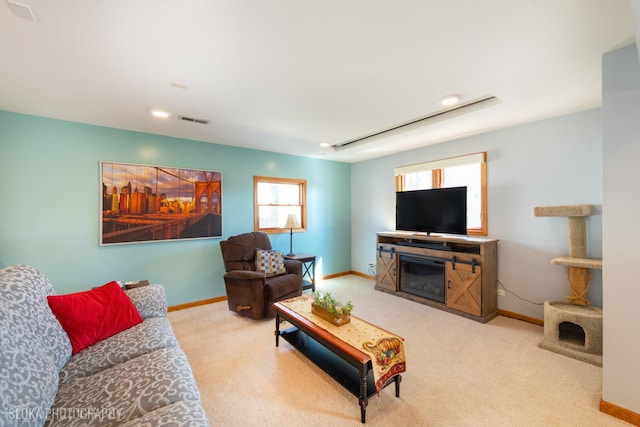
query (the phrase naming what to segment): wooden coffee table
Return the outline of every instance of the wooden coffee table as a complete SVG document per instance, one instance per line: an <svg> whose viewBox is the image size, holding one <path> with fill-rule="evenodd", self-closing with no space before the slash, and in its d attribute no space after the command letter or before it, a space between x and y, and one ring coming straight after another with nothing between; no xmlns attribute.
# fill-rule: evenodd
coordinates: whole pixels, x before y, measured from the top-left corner
<svg viewBox="0 0 640 427"><path fill-rule="evenodd" d="M368 404L368 399L378 393L373 378L371 357L354 347L287 307L277 302L273 304L276 311L275 326L276 347L278 347L281 336L288 342L358 398L361 411L361 422L366 423L366 408ZM395 382L395 395L399 398L400 390L401 375L397 374L388 380L383 388ZM282 320L286 320L293 326L281 332L280 325Z"/></svg>

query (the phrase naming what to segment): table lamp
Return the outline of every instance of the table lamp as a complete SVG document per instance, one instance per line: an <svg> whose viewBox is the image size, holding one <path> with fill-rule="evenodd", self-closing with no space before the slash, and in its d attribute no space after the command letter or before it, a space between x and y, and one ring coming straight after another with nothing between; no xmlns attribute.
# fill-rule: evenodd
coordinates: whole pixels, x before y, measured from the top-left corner
<svg viewBox="0 0 640 427"><path fill-rule="evenodd" d="M292 250L292 232L293 228L301 228L301 226L295 214L288 214L288 216L285 224L283 228L289 228L290 230L290 250L289 254L286 255L288 256L293 256L295 255Z"/></svg>

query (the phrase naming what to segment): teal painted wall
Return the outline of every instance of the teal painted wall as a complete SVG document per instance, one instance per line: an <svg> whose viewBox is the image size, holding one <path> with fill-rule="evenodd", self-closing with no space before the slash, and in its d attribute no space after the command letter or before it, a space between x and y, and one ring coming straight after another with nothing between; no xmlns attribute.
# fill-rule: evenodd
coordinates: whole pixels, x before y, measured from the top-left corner
<svg viewBox="0 0 640 427"><path fill-rule="evenodd" d="M114 280L146 280L166 286L169 304L174 305L226 295L223 279L224 270L218 239L190 240L105 246L99 246L100 182L99 161L111 161L221 171L223 175L223 238L253 229L253 175L307 179L308 231L293 234L293 251L318 254L317 275L322 276L351 270L351 223L350 164L233 147L17 114L0 111L0 267L17 264L31 264L47 275L59 294L83 290ZM289 233L270 235L274 248L289 251Z"/></svg>

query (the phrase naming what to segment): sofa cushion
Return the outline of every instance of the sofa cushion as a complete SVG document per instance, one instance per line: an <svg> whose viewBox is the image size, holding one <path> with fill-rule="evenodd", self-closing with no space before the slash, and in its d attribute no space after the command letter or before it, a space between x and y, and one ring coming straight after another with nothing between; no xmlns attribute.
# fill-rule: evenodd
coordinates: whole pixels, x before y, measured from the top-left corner
<svg viewBox="0 0 640 427"><path fill-rule="evenodd" d="M284 264L284 256L281 250L265 250L257 249L255 261L256 267L256 271L260 273L264 273L265 277L272 277L284 274L287 272Z"/></svg>
<svg viewBox="0 0 640 427"><path fill-rule="evenodd" d="M64 415L75 408L84 408L86 414L96 415L91 420L81 418L64 420L64 426L82 426L119 425L180 401L190 401L200 404L200 395L185 354L178 346L150 352L92 375L72 379L66 383L60 384L51 413ZM59 420L51 418L48 421L49 425L55 425Z"/></svg>
<svg viewBox="0 0 640 427"><path fill-rule="evenodd" d="M74 354L102 340L142 322L142 318L131 301L117 283L114 281L95 289L64 295L55 295L47 297L48 304L70 339L72 346L72 353Z"/></svg>
<svg viewBox="0 0 640 427"><path fill-rule="evenodd" d="M292 274L286 274L280 276L274 277L265 284L265 297L267 301L275 302L282 299L286 296L294 296L295 294L300 295L302 290L302 281L300 276Z"/></svg>
<svg viewBox="0 0 640 427"><path fill-rule="evenodd" d="M168 319L164 317L153 317L145 320L141 323L97 343L72 356L60 372L60 383L64 383L76 378L91 375L155 350L168 347L176 347L178 344Z"/></svg>
<svg viewBox="0 0 640 427"><path fill-rule="evenodd" d="M53 315L46 302L46 297L54 293L52 286L46 277L36 269L29 266L21 265L0 269L0 384L2 391L0 399L0 425L14 425L16 416L23 414L46 414L48 409L53 402L58 386L58 372L71 356L71 345L66 334Z"/></svg>

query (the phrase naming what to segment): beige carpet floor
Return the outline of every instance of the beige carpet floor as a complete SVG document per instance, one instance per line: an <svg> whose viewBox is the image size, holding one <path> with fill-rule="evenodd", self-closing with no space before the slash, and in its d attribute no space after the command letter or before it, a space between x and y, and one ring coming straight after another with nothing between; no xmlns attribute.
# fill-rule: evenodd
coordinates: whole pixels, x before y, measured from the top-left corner
<svg viewBox="0 0 640 427"><path fill-rule="evenodd" d="M351 300L355 306L353 314L405 338L407 370L403 375L399 399L395 397L393 385L370 399L367 411L367 426L626 426L630 425L598 411L602 387L601 368L539 348L538 344L543 337L543 327L500 316L488 323L483 324L452 314L374 290L374 282L353 275L319 282L316 289L329 292L344 302ZM179 342L189 359L200 390L204 407L213 426L361 426L358 399L283 340L275 347L274 320L254 321L228 311L226 301L169 313L169 318Z"/></svg>

